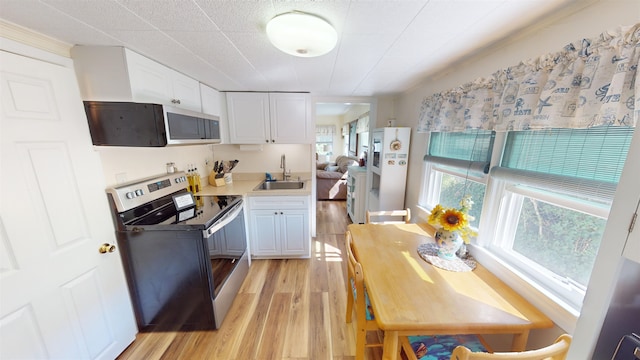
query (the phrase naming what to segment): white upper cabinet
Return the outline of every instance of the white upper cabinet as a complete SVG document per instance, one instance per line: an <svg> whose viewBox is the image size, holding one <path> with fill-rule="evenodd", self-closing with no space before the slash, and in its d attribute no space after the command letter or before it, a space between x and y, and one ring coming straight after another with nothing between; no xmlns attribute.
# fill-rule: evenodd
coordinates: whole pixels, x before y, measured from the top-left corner
<svg viewBox="0 0 640 360"><path fill-rule="evenodd" d="M230 143L235 144L259 144L270 143L270 131L269 98L268 93L242 93L230 92L226 94L228 118L230 135Z"/></svg>
<svg viewBox="0 0 640 360"><path fill-rule="evenodd" d="M230 142L234 144L259 144L270 143L293 144L308 144L314 142L311 116L310 95L306 93L265 93L253 92L249 93L237 92L228 92L227 97L227 106L230 135Z"/></svg>
<svg viewBox="0 0 640 360"><path fill-rule="evenodd" d="M109 101L126 101L160 103L198 112L202 111L199 82L170 68L125 48L121 47L75 46L71 52L82 95L84 100Z"/></svg>
<svg viewBox="0 0 640 360"><path fill-rule="evenodd" d="M200 92L202 108L202 112L206 114L218 116L222 116L222 104L223 98L220 92L204 84L200 83Z"/></svg>
<svg viewBox="0 0 640 360"><path fill-rule="evenodd" d="M210 115L218 116L220 121L220 130L221 144L229 144L229 127L227 117L225 94L218 91L204 84L200 83L200 92L202 108L203 113Z"/></svg>
<svg viewBox="0 0 640 360"><path fill-rule="evenodd" d="M306 93L270 93L269 96L271 129L271 140L275 143L310 143L315 142L315 138L311 138L316 129L312 129L310 111L310 96Z"/></svg>

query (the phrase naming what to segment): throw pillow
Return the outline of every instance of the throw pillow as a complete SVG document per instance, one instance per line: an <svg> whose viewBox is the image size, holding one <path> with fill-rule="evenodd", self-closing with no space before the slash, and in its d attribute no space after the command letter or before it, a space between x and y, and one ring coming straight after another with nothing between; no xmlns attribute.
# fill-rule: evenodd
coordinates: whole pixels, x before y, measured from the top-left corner
<svg viewBox="0 0 640 360"><path fill-rule="evenodd" d="M338 172L339 170L339 166L335 165L328 165L325 167L325 171L332 172Z"/></svg>
<svg viewBox="0 0 640 360"><path fill-rule="evenodd" d="M316 169L319 170L325 170L325 168L331 163L327 162L317 162L316 165Z"/></svg>
<svg viewBox="0 0 640 360"><path fill-rule="evenodd" d="M336 164L338 165L339 169L340 172L344 173L348 170L348 166L352 166L357 165L357 158L353 157L342 156L338 156L336 159Z"/></svg>

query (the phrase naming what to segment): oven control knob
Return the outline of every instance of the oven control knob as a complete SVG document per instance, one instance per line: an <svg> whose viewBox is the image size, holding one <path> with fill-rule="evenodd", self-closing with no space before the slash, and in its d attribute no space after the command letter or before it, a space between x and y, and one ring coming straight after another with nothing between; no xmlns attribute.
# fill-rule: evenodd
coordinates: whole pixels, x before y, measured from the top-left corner
<svg viewBox="0 0 640 360"><path fill-rule="evenodd" d="M129 199L133 199L135 197L135 193L133 192L128 192L127 191L126 196Z"/></svg>
<svg viewBox="0 0 640 360"><path fill-rule="evenodd" d="M139 189L135 191L135 194L138 196L142 196L144 194L142 189Z"/></svg>

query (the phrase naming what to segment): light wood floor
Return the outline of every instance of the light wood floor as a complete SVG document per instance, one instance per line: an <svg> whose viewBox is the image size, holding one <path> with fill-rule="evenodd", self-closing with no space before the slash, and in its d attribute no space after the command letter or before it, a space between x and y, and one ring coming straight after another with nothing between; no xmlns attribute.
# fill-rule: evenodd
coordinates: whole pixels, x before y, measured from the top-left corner
<svg viewBox="0 0 640 360"><path fill-rule="evenodd" d="M300 260L255 260L243 285L220 329L215 331L139 333L134 342L117 359L219 359L223 360L272 359L318 360L323 359L355 359L355 342L354 331L350 324L345 324L346 295L345 290L344 233L350 221L346 213L345 201L317 201L317 237L312 240L311 258ZM381 359L381 350L377 348L367 349L367 359Z"/></svg>

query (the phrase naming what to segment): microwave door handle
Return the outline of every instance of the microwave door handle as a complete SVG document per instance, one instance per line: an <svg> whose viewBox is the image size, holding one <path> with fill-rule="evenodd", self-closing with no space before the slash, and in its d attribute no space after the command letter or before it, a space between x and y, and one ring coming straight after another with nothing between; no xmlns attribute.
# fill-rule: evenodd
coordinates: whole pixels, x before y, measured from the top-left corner
<svg viewBox="0 0 640 360"><path fill-rule="evenodd" d="M204 238L207 238L228 224L236 218L239 213L243 210L242 201L240 201L228 212L220 219L207 229L203 231Z"/></svg>

